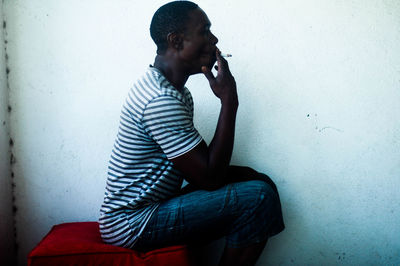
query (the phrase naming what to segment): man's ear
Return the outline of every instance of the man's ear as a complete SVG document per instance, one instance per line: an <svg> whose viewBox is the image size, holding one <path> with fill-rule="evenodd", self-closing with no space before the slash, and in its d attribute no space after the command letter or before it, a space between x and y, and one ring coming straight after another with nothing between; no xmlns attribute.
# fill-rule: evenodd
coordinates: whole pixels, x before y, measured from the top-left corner
<svg viewBox="0 0 400 266"><path fill-rule="evenodd" d="M167 38L168 46L173 48L177 50L181 50L183 47L183 38L182 34L180 34L175 32L167 34Z"/></svg>

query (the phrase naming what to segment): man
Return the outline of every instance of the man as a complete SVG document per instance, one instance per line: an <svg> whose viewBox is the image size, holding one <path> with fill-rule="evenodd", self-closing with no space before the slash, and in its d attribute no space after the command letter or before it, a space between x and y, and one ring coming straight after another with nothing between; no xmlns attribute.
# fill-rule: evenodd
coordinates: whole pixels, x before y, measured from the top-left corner
<svg viewBox="0 0 400 266"><path fill-rule="evenodd" d="M133 86L122 109L118 134L110 159L106 191L99 221L102 238L106 243L134 249L147 249L170 245L203 241L226 237L226 247L220 265L253 265L257 260L270 236L277 234L284 228L278 192L273 182L266 176L246 167L229 166L233 147L238 100L235 81L229 69L227 61L222 57L216 45L218 40L210 31L211 24L206 14L196 4L186 1L175 1L160 7L153 16L150 29L151 35L158 48L154 64ZM193 101L185 84L190 75L203 73L208 80L212 90L222 103L216 131L211 142L208 146L193 125ZM181 189L183 179L187 180L191 187L190 192ZM217 62L217 76L212 75L211 68Z"/></svg>

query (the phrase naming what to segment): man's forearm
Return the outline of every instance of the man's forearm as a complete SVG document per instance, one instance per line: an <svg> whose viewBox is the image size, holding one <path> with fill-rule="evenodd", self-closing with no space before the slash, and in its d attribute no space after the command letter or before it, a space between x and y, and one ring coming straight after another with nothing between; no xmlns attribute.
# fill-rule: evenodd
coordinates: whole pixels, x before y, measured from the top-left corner
<svg viewBox="0 0 400 266"><path fill-rule="evenodd" d="M226 173L231 159L233 148L234 143L235 127L237 108L237 102L232 101L228 101L222 103L221 109L215 133L212 141L209 146L209 156L208 161L209 171L208 175L215 180L216 184L221 185L226 184Z"/></svg>

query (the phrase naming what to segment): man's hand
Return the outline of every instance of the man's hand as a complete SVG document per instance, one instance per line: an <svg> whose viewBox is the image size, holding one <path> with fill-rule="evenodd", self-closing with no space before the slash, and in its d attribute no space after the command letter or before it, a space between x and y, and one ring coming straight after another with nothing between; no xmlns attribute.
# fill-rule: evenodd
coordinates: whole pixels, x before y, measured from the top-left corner
<svg viewBox="0 0 400 266"><path fill-rule="evenodd" d="M217 61L217 76L215 77L209 68L204 66L201 68L204 74L208 80L211 88L214 94L221 100L222 104L227 103L233 107L238 108L238 99L235 79L230 72L227 60L221 56L221 52L217 49L216 53Z"/></svg>

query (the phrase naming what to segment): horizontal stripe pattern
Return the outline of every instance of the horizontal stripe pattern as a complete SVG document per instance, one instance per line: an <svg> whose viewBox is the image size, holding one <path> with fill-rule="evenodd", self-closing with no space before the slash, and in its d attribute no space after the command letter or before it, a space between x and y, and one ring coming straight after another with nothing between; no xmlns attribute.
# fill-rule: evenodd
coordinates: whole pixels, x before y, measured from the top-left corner
<svg viewBox="0 0 400 266"><path fill-rule="evenodd" d="M172 197L179 191L183 180L181 173L174 168L170 160L184 154L194 148L202 139L193 124L193 101L190 93L186 86L181 93L173 87L157 69L150 67L147 71L131 88L121 111L119 128L109 161L105 195L101 208L99 221L102 238L106 243L131 248L156 209L159 203Z"/></svg>

